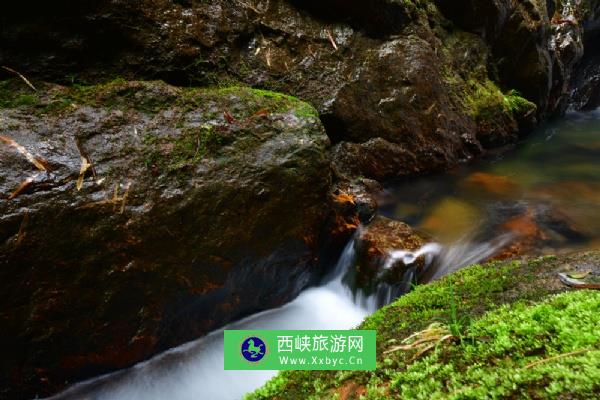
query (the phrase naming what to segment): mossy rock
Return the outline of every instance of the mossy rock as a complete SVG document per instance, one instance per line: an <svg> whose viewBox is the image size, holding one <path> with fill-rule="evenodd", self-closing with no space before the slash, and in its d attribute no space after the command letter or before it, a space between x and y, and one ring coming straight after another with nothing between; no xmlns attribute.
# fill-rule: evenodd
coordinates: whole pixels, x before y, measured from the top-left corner
<svg viewBox="0 0 600 400"><path fill-rule="evenodd" d="M18 80L0 82L0 119L7 124L0 142L0 272L3 337L8 349L0 363L0 397L29 398L48 395L75 381L131 365L168 348L196 338L228 322L258 310L278 306L290 300L321 272L319 239L329 214L329 141L313 107L290 96L246 87L214 88L177 88L161 82L129 82L118 79L100 85L67 87L36 82L36 93ZM45 164L48 171L39 171L9 140L16 142ZM82 158L93 165L81 174Z"/></svg>
<svg viewBox="0 0 600 400"><path fill-rule="evenodd" d="M84 5L66 14L56 7L37 17L35 27L43 27L52 32L42 46L31 32L31 21L9 9L0 39L6 34L7 51L0 58L34 80L44 77L55 81L96 82L98 78L117 73L127 77L164 78L178 85L224 86L247 85L291 94L311 104L319 113L332 142L350 143L352 154L338 161L340 171L350 176L360 175L374 179L387 179L446 169L481 154L484 148L503 145L518 140L518 131L529 132L535 123L520 124L521 104L510 100L509 89L517 88L530 101L529 92L497 79L495 56L479 30L453 25L436 7L442 1L426 0L318 1L274 0L259 6L247 2L233 3L228 0L202 1L144 0L140 2L103 3L96 6ZM494 36L499 32L513 7L498 1L486 0L469 21L494 25ZM159 97L138 101L133 87L121 93L124 102L148 111L164 108L169 99ZM83 88L49 107L60 109L74 103L95 102ZM107 31L120 38L119 61L110 62L115 53L105 47ZM537 32L525 29L519 43L539 42ZM548 67L543 59L534 58L526 67L535 71ZM32 102L31 94L7 101L20 104ZM314 113L311 107L298 109L298 116ZM461 1L460 10L469 10L471 2ZM517 25L530 14L515 15ZM215 7L223 11L220 15L214 13ZM64 43L74 46L67 52Z"/></svg>
<svg viewBox="0 0 600 400"><path fill-rule="evenodd" d="M401 399L558 398L593 399L600 388L600 292L569 289L560 283L557 272L571 268L587 268L600 269L600 252L591 252L558 257L550 256L523 261L497 262L469 267L429 285L423 285L367 318L359 328L377 330L377 368L374 372L306 371L282 372L260 389L249 395L246 399L378 399L397 398ZM410 335L430 328L433 322L443 327L453 339L440 342L428 352L419 355L420 347L407 351L398 350L385 353Z"/></svg>

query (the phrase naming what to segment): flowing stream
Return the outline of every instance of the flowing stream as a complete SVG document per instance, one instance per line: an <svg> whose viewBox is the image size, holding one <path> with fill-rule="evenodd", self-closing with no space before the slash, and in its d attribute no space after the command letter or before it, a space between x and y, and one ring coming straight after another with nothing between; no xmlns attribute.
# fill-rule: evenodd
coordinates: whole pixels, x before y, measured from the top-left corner
<svg viewBox="0 0 600 400"><path fill-rule="evenodd" d="M598 247L600 243L600 110L584 114L570 114L562 120L542 127L531 137L506 156L496 156L448 174L422 178L389 186L382 200L382 213L408 222L433 235L440 243L431 243L413 253L398 249L390 252L388 264L400 259L409 264L419 256L424 256L431 269L430 279L435 279L458 268L487 259L515 237L510 221L530 218L540 228L544 251L574 248ZM52 399L163 400L237 400L247 393L261 386L274 375L275 371L223 371L223 329L347 329L357 326L365 317L403 292L412 277L405 276L406 282L395 287L383 286L373 295L365 296L353 288L350 271L355 258L354 241L349 241L337 264L319 286L305 290L293 301L282 307L257 314L231 324L200 339L170 350L134 367L75 385Z"/></svg>
<svg viewBox="0 0 600 400"><path fill-rule="evenodd" d="M600 109L585 113L569 113L564 118L545 124L510 151L493 154L474 164L460 167L448 173L421 177L413 180L389 184L379 201L383 215L401 220L431 235L444 245L452 247L452 252L460 252L463 245L470 242L489 243L496 241L503 235L520 234L528 237L538 253L552 253L558 250L582 250L600 247Z"/></svg>

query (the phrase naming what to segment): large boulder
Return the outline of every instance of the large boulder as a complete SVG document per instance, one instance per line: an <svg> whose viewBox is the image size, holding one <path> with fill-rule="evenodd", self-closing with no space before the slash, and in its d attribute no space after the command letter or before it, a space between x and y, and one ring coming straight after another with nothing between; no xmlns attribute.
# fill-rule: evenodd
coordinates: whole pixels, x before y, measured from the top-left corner
<svg viewBox="0 0 600 400"><path fill-rule="evenodd" d="M0 314L3 355L0 365L0 398L24 398L48 394L73 381L127 366L196 337L233 319L289 301L317 275L319 237L326 211L331 178L327 151L329 142L314 108L289 96L244 88L181 89L157 82L114 82L104 85L69 89L55 85L39 84L35 93L17 80L1 82L0 120L5 128L0 135Z"/></svg>
<svg viewBox="0 0 600 400"><path fill-rule="evenodd" d="M520 1L500 0L435 0L442 12L459 26L467 31L479 34L488 44L491 49L499 80L505 88L515 89L538 106L538 114L542 116L563 112L567 106L570 96L570 84L576 75L575 70L584 53L584 31L592 31L595 26L598 4L597 0L585 0L574 2L527 0Z"/></svg>
<svg viewBox="0 0 600 400"><path fill-rule="evenodd" d="M7 64L31 77L76 82L114 74L150 78L161 78L175 84L211 85L234 81L291 94L309 102L317 109L332 141L350 143L353 159L340 160L338 170L343 173L358 173L368 178L386 179L421 171L437 171L478 155L487 147L498 146L517 139L519 132L531 129L535 122L535 106L508 89L501 90L492 82L491 53L481 37L458 30L442 16L432 1L373 0L369 1L249 1L149 0L137 1L117 0L113 1L83 2L76 7L65 9L66 0L50 8L41 5L40 9L16 5L2 14L0 65ZM374 170L369 167L390 153L403 155ZM414 161L408 169L403 163L406 158ZM534 68L547 68L542 60ZM360 159L359 167L346 168Z"/></svg>

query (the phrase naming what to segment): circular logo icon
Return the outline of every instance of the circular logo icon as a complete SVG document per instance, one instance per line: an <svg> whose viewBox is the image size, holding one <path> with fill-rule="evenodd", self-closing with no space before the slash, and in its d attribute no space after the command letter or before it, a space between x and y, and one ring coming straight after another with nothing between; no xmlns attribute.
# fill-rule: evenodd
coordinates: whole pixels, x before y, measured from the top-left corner
<svg viewBox="0 0 600 400"><path fill-rule="evenodd" d="M245 359L250 362L257 362L261 360L266 354L266 345L263 340L257 337L249 337L242 342L241 349L241 353L244 358Z"/></svg>

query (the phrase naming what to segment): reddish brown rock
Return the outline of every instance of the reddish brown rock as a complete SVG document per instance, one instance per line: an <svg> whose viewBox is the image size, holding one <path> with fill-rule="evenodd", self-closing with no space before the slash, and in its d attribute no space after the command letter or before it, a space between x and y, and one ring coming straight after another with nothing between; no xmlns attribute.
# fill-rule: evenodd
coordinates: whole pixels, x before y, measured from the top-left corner
<svg viewBox="0 0 600 400"><path fill-rule="evenodd" d="M407 266L400 261L391 266L389 270L382 269L388 257L388 252L395 250L401 250L414 251L426 244L427 240L424 235L417 232L405 223L381 216L377 216L371 223L360 230L355 243L357 255L356 268L356 281L358 286L369 293L380 283L398 284L402 282L403 276ZM423 259L419 257L415 262L416 267L423 267Z"/></svg>
<svg viewBox="0 0 600 400"><path fill-rule="evenodd" d="M556 207L541 204L535 206L525 207L520 212L509 218L499 226L498 232L511 234L511 241L492 258L497 259L504 259L522 255L532 255L540 253L547 247L555 248L567 242L580 242L588 239L588 234L580 227L565 213Z"/></svg>

